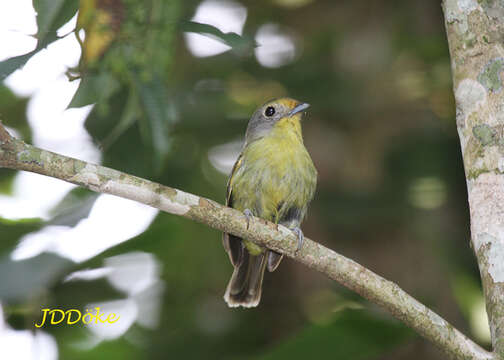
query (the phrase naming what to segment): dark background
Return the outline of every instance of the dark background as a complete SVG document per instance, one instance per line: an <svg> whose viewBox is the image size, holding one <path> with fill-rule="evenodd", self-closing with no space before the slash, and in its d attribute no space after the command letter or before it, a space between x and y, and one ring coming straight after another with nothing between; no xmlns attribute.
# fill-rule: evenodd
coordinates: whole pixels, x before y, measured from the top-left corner
<svg viewBox="0 0 504 360"><path fill-rule="evenodd" d="M191 19L200 1L124 1L109 1L100 9L114 18L109 24L113 40L93 59L81 62L79 69L72 70L84 79L73 106L99 101L86 121L86 128L103 153L103 165L223 202L227 177L213 166L208 155L217 146L241 139L254 108L273 97L289 96L312 104L303 127L305 143L319 172L318 189L302 231L309 237L349 257L397 284L485 347L488 339L477 331L474 319L483 319L477 266L471 249L464 173L456 130L449 57L441 5L439 1L242 1L248 12L242 37L216 34L234 46L232 50L214 57L197 58L188 51L183 33L188 30L203 32L194 24L183 22ZM106 258L136 251L151 253L157 261L164 291L156 295L139 294L139 300L153 296L161 301L158 326L149 330L136 323L122 336L87 350L70 345L85 335L84 327L57 326L45 328L57 339L61 359L201 359L305 359L312 356L345 359L444 359L444 354L377 307L321 275L286 258L276 272L265 276L262 302L256 310L228 309L222 298L232 268L223 249L219 232L176 216L160 213L147 231L81 264L64 263L45 277L40 288L26 286L21 295L4 300L4 311L11 327L28 330L42 307L82 308L85 304L124 297L105 280L68 282L60 281L72 271L102 267ZM279 24L296 38L296 59L278 68L263 67L255 58L252 38L260 26L267 23ZM30 140L30 131L25 119L26 99L16 98L2 85L0 100L2 120ZM47 225L41 219L0 220L1 254L8 255L23 235ZM89 93L82 84L107 77L118 86ZM1 190L8 195L14 171L0 169ZM74 191L77 208L94 197L89 191ZM34 276L33 268L22 265L16 268L20 278ZM63 20L75 13L76 1L67 1ZM41 256L42 273L55 258ZM125 117L133 118L125 127L114 130ZM12 262L4 260L5 271L12 271ZM125 106L131 97L135 106Z"/></svg>

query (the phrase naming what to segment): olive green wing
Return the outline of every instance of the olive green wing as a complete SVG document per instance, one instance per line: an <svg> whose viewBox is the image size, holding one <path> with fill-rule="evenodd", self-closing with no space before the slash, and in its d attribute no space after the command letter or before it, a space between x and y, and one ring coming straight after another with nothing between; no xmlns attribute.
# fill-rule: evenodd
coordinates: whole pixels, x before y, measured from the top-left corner
<svg viewBox="0 0 504 360"><path fill-rule="evenodd" d="M234 267L236 267L240 265L243 259L243 253L245 249L241 238L235 236L227 233L223 233L223 245L229 256L230 260ZM226 201L226 206L233 207L233 180L236 173L242 165L243 161L242 154L240 154L232 169L231 174L228 180L227 186Z"/></svg>
<svg viewBox="0 0 504 360"><path fill-rule="evenodd" d="M295 228L300 226L302 219L304 215L302 214L307 210L301 209L295 206L292 206L285 211L282 211L282 216L278 219L278 223L291 229ZM283 258L283 254L277 252L269 249L268 253L267 264L267 268L269 272L275 271L278 266Z"/></svg>

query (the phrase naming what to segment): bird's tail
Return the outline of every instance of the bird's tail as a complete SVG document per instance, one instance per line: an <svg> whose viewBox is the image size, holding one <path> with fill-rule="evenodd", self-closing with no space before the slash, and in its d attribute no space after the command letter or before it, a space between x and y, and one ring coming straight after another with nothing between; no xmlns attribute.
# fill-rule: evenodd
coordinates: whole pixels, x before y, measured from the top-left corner
<svg viewBox="0 0 504 360"><path fill-rule="evenodd" d="M250 254L246 249L243 253L243 258L239 265L235 267L230 281L227 287L224 297L225 300L230 307L235 307L242 306L247 308L256 307L259 303L261 296L262 283L267 261L266 260L266 252L256 256Z"/></svg>

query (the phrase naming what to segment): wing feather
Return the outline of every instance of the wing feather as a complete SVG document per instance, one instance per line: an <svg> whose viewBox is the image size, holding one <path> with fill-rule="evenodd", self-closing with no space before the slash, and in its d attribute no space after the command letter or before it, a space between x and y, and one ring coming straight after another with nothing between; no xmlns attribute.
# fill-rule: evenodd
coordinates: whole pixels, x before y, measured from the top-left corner
<svg viewBox="0 0 504 360"><path fill-rule="evenodd" d="M241 238L235 236L227 233L223 233L223 245L225 249L229 256L230 260L234 267L236 267L240 265L243 259L244 246ZM231 174L228 180L227 186L226 199L226 206L233 207L232 191L233 189L233 180L234 176L242 164L243 159L242 154L240 154L232 169Z"/></svg>

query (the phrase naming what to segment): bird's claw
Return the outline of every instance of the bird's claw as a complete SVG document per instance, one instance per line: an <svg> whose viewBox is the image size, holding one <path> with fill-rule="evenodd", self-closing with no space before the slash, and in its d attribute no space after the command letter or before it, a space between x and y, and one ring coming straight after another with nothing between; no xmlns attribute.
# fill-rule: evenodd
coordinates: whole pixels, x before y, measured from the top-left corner
<svg viewBox="0 0 504 360"><path fill-rule="evenodd" d="M253 214L251 210L247 209L245 209L243 213L244 213L247 223L247 230L249 230L250 221L253 217Z"/></svg>
<svg viewBox="0 0 504 360"><path fill-rule="evenodd" d="M298 251L302 248L304 241L304 235L302 231L299 227L296 227L291 230L296 234L296 235L298 239L298 245L296 251Z"/></svg>

